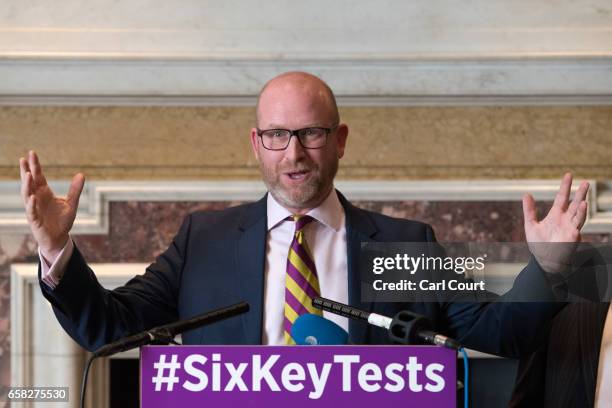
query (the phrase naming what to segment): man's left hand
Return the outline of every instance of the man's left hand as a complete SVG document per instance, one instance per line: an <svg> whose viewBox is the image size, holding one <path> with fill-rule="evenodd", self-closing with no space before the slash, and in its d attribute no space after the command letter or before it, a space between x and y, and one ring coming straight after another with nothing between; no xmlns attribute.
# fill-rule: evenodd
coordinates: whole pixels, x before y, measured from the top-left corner
<svg viewBox="0 0 612 408"><path fill-rule="evenodd" d="M525 235L531 251L540 265L546 272L553 273L561 272L569 266L576 244L582 240L580 231L586 220L587 212L586 196L589 188L589 183L583 180L570 204L569 200L572 181L572 173L566 173L562 181L551 208L545 218L538 222L534 198L528 193L523 198L523 208Z"/></svg>

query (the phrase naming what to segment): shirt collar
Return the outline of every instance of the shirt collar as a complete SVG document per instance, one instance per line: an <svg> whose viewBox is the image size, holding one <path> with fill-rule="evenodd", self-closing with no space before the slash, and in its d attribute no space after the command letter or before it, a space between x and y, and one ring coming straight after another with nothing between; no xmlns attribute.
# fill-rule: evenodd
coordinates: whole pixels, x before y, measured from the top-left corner
<svg viewBox="0 0 612 408"><path fill-rule="evenodd" d="M340 230L344 221L344 209L339 200L336 190L332 188L331 192L319 206L310 210L307 214L326 226L336 231ZM267 194L267 230L269 231L281 223L293 214L276 201L272 194Z"/></svg>

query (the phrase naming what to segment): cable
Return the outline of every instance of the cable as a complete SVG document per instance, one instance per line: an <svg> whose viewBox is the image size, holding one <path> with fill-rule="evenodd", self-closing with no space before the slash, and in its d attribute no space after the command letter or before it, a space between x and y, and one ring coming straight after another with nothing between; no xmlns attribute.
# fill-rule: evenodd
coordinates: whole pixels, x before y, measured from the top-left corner
<svg viewBox="0 0 612 408"><path fill-rule="evenodd" d="M469 374L468 363L468 356L466 351L463 347L458 350L462 353L464 364L464 408L468 408L468 389L469 385L468 378Z"/></svg>
<svg viewBox="0 0 612 408"><path fill-rule="evenodd" d="M80 408L84 408L85 406L85 394L88 376L89 371L93 361L97 356L93 355L91 355L88 360L85 369L84 373L81 387L81 391Z"/></svg>

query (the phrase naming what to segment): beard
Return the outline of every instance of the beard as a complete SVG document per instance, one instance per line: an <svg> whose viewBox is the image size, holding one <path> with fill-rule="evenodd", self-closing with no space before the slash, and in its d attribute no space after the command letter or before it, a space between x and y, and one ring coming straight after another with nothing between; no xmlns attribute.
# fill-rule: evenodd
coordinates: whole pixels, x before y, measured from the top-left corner
<svg viewBox="0 0 612 408"><path fill-rule="evenodd" d="M279 204L286 208L296 209L313 208L320 204L329 193L333 185L333 180L337 172L338 166L338 160L336 159L322 169L314 163L301 160L297 162L278 164L274 166L266 166L260 161L260 167L262 174L263 180L269 191ZM308 178L297 185L293 186L287 185L282 182L285 177L287 172L298 172L300 171L308 171Z"/></svg>

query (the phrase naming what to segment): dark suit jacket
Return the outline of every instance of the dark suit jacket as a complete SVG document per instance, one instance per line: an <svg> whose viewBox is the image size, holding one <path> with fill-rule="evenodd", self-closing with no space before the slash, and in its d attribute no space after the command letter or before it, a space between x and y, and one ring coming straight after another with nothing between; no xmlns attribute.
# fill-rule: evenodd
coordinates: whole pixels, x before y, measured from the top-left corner
<svg viewBox="0 0 612 408"><path fill-rule="evenodd" d="M509 406L514 408L525 407L559 408L592 407L594 403L599 357L603 330L608 310L609 303L597 303L583 302L569 305L554 319L548 342L543 342L536 352L525 356L520 360L514 392Z"/></svg>
<svg viewBox="0 0 612 408"><path fill-rule="evenodd" d="M265 249L266 245L266 197L257 202L226 209L222 211L193 213L186 218L170 247L151 264L143 275L133 278L123 287L110 291L102 288L76 248L59 285L53 291L41 282L42 293L52 304L57 317L70 336L86 349L93 350L118 338L156 326L244 300L250 304L250 312L182 335L185 344L260 344L262 335ZM404 303L361 303L358 261L361 242L433 242L435 238L431 227L423 223L393 218L354 207L339 193L346 217L349 304L363 309L390 316L407 309L427 316L438 331L454 337L467 347L495 354L515 357L534 350L540 338L545 334L546 324L564 305L560 303L480 303L475 301ZM519 299L523 292L538 293L539 298L553 297L542 271L533 261L519 275L510 294ZM355 344L389 344L386 331L351 320L349 324L349 340Z"/></svg>
<svg viewBox="0 0 612 408"><path fill-rule="evenodd" d="M600 301L607 298L609 284L609 271L612 264L612 252L609 246L591 247L587 245L576 253L574 263L580 266L574 274L567 279L566 286L569 292L568 300L574 302L569 304L554 318L549 334L534 353L523 356L520 360L513 395L509 406L514 408L535 406L549 408L592 407L594 403L600 350L603 330L610 303Z"/></svg>

